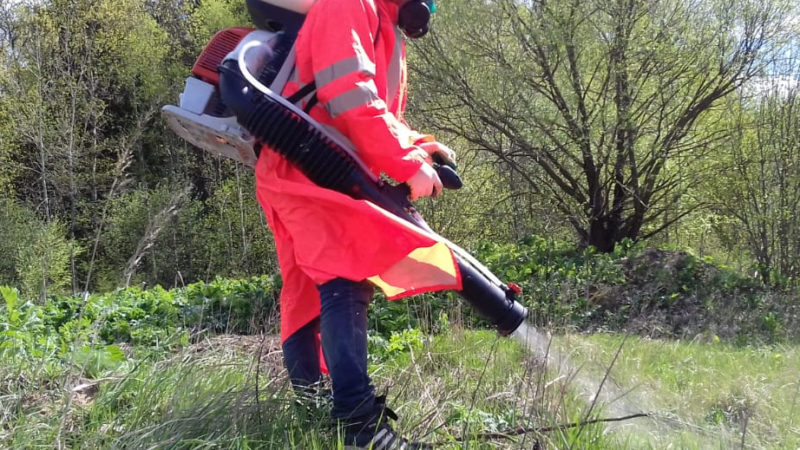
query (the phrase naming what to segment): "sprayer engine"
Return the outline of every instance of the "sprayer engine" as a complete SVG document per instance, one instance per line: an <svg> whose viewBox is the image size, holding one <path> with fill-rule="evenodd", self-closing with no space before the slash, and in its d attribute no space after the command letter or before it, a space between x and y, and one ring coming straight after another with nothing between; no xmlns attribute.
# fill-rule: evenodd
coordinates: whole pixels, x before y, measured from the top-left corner
<svg viewBox="0 0 800 450"><path fill-rule="evenodd" d="M294 63L292 51L295 36L303 22L306 13L315 0L247 0L246 4L256 28L240 27L228 28L216 33L198 57L186 82L178 105L167 105L162 108L162 115L170 128L182 138L199 148L215 155L233 159L254 168L257 157L254 137L239 123L233 111L225 104L220 95L218 68L224 60L237 60L245 45L256 41L269 51L251 52L244 56L248 70L257 75L258 80L277 92L281 92Z"/></svg>
<svg viewBox="0 0 800 450"><path fill-rule="evenodd" d="M213 154L233 159L254 168L257 157L254 150L255 138L238 123L235 115L222 101L219 90L219 77L217 67L225 56L233 52L242 41L257 39L267 42L275 39L275 33L242 27L222 30L216 34L202 52L193 67L191 76L186 79L184 90L180 95L179 106L167 105L162 108L162 115L171 129L182 138L194 145Z"/></svg>

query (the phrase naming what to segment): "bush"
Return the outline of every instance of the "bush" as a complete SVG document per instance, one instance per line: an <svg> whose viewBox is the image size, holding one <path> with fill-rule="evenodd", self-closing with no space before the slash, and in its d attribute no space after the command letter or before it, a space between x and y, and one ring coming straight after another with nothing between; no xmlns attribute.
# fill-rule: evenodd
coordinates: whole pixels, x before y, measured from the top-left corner
<svg viewBox="0 0 800 450"><path fill-rule="evenodd" d="M187 345L190 335L200 333L229 333L252 334L261 332L276 333L277 291L274 277L258 277L247 280L216 280L209 283L196 283L180 289L166 290L160 287L144 290L137 287L89 296L85 298L63 295L50 297L41 305L21 301L17 290L7 287L0 287L5 304L0 307L0 356L9 355L15 356L52 354L61 357L81 358L100 370L108 364L119 362L116 347L106 347L118 343L150 347L157 350L168 350ZM89 342L93 345L100 353L86 347Z"/></svg>
<svg viewBox="0 0 800 450"><path fill-rule="evenodd" d="M252 175L244 175L239 179L232 179L220 184L208 199L182 197L182 186L164 185L154 189L136 189L114 200L110 209L108 223L102 237L102 265L96 285L99 290L109 290L124 285L123 274L129 259L136 251L143 239L151 239L151 245L143 253L136 272L128 285L147 285L180 286L187 282L215 277L246 277L251 274L277 272L277 265L273 242L260 207L252 193L255 189Z"/></svg>
<svg viewBox="0 0 800 450"><path fill-rule="evenodd" d="M483 244L476 255L503 280L519 284L524 289L520 301L529 308L535 322L539 324L551 323L585 325L594 306L589 299L602 288L624 284L626 280L622 269L617 261L636 249L628 242L624 242L611 254L598 253L592 248L578 250L570 243L532 236L517 244Z"/></svg>
<svg viewBox="0 0 800 450"><path fill-rule="evenodd" d="M29 302L21 303L18 290L5 286L0 286L0 297L2 297L4 307L0 309L0 358L4 361L15 361L21 366L28 364L33 365L37 359L44 359L44 356L56 353L60 347L57 335L49 332L43 320L40 307Z"/></svg>
<svg viewBox="0 0 800 450"><path fill-rule="evenodd" d="M693 337L702 333L729 339L758 336L770 342L791 339L796 336L800 319L796 298L761 290L753 281L712 265L687 253L656 250L627 245L610 254L600 254L591 250L577 251L566 244L535 237L513 245L485 244L478 250L478 256L502 279L520 284L524 291L519 300L529 308L535 323L568 326L584 330L626 330L651 336L672 337ZM83 297L52 295L41 305L16 300L18 294L0 310L0 324L16 338L19 330L39 337L56 331L60 347L68 348L70 343L87 342L96 335L103 346L121 342L167 349L187 344L190 335L199 333L272 334L278 333L278 300L281 284L279 274L240 280L218 279L169 290L158 287L146 290L136 287ZM401 351L414 340L409 331L435 333L447 329L452 321L467 327L489 327L453 291L422 295L408 301L388 302L379 293L370 306L369 320L374 350L389 353ZM52 341L42 351L52 351Z"/></svg>
<svg viewBox="0 0 800 450"><path fill-rule="evenodd" d="M0 256L0 284L7 284L19 286L25 298L43 298L49 294L64 293L71 285L70 258L81 254L81 249L72 241L66 238L66 228L57 221L47 223L39 219L31 212L8 199L0 199Z"/></svg>

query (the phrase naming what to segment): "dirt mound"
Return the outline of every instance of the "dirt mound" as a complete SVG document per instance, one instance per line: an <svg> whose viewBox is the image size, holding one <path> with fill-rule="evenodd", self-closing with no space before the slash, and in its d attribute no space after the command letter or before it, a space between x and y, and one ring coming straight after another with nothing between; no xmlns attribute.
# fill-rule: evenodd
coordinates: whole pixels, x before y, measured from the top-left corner
<svg viewBox="0 0 800 450"><path fill-rule="evenodd" d="M778 318L784 316L785 307L797 302L764 290L754 281L708 263L686 252L648 249L635 256L621 259L619 263L625 278L625 283L614 285L595 285L588 288L588 301L594 308L589 318L589 330L620 329L645 336L688 338L706 337L733 338L745 335L757 335L773 340L786 332L785 324Z"/></svg>
<svg viewBox="0 0 800 450"><path fill-rule="evenodd" d="M209 354L213 355L218 352L231 351L254 358L258 358L261 368L265 370L270 374L275 374L283 371L282 353L279 335L246 335L220 334L222 335L206 336L194 342L186 349L186 353L198 355Z"/></svg>

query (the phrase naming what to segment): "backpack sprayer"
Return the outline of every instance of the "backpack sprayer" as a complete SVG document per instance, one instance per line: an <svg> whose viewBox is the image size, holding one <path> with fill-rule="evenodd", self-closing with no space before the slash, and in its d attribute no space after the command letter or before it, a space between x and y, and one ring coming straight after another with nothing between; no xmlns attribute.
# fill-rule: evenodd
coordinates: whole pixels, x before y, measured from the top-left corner
<svg viewBox="0 0 800 450"><path fill-rule="evenodd" d="M162 110L163 117L177 134L194 145L209 152L234 159L254 168L262 143L298 167L317 186L341 192L354 198L368 200L410 223L432 239L444 243L453 251L462 279L462 289L459 293L468 303L495 326L501 335L509 335L519 328L527 314L527 309L515 300L521 289L514 283L505 284L467 252L434 232L408 200L409 189L405 184L391 185L374 176L358 157L353 145L341 134L318 123L296 105L279 95L295 64L294 42L305 15L315 0L247 0L247 7L257 28L230 28L217 33L200 55L180 97L180 106L167 105ZM456 173L445 165L438 165L437 171L445 187L458 188L461 183Z"/></svg>

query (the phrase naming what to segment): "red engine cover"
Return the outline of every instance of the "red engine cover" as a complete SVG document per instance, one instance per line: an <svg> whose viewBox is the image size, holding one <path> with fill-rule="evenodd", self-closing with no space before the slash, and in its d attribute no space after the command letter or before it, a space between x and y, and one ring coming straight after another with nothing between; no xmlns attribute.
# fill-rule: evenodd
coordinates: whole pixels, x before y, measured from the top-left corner
<svg viewBox="0 0 800 450"><path fill-rule="evenodd" d="M227 54L234 50L241 40L255 29L246 27L233 27L217 32L203 50L192 68L192 74L204 81L217 86L219 82L219 76L217 68Z"/></svg>

